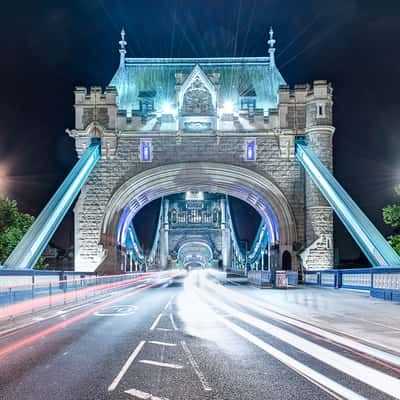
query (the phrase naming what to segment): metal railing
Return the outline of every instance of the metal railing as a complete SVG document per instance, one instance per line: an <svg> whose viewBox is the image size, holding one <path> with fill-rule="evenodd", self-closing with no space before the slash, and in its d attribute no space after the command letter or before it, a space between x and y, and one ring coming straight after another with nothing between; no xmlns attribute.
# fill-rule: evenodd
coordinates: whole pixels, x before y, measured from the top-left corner
<svg viewBox="0 0 400 400"><path fill-rule="evenodd" d="M362 268L335 270L313 270L304 272L304 280L305 284L325 287L361 290L369 291L371 296L394 301L400 301L400 267L374 267L372 268Z"/></svg>
<svg viewBox="0 0 400 400"><path fill-rule="evenodd" d="M95 297L120 288L139 284L145 282L157 274L147 273L133 273L131 274L105 276L97 277L97 276L81 278L76 276L69 280L66 275L61 275L59 280L44 282L38 282L0 287L0 320L4 318L12 318L20 314L32 312L41 310L55 306L76 302Z"/></svg>

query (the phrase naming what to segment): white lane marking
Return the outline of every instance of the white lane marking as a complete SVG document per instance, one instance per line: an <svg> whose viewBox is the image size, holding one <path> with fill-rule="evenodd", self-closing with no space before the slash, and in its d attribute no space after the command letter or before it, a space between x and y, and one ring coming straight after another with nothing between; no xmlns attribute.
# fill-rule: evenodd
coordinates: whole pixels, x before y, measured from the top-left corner
<svg viewBox="0 0 400 400"><path fill-rule="evenodd" d="M144 392L136 389L131 389L124 392L139 399L146 400L168 400L168 399L164 397L160 398L161 397L154 396L149 393Z"/></svg>
<svg viewBox="0 0 400 400"><path fill-rule="evenodd" d="M146 342L147 341L141 341L136 348L131 354L116 377L109 387L108 386L108 391L112 391L115 390L121 380L139 353Z"/></svg>
<svg viewBox="0 0 400 400"><path fill-rule="evenodd" d="M160 362L151 360L139 360L140 364L141 363L152 365L169 368L176 369L182 369L183 367L182 365L167 363Z"/></svg>
<svg viewBox="0 0 400 400"><path fill-rule="evenodd" d="M172 329L166 328L157 328L157 330L162 331L168 331L166 332L172 331Z"/></svg>
<svg viewBox="0 0 400 400"><path fill-rule="evenodd" d="M163 315L161 312L157 317L153 323L150 328L150 331L153 331L156 327L160 320Z"/></svg>
<svg viewBox="0 0 400 400"><path fill-rule="evenodd" d="M282 352L258 338L242 328L223 318L216 314L217 319L227 326L233 331L258 347L306 378L313 383L325 390L336 398L354 400L367 400L366 398L347 388L337 383L329 378L310 368Z"/></svg>
<svg viewBox="0 0 400 400"><path fill-rule="evenodd" d="M181 341L181 343L182 347L186 354L192 366L202 385L204 390L207 391L211 391L212 389L204 375L200 369L197 363L192 354L185 341Z"/></svg>
<svg viewBox="0 0 400 400"><path fill-rule="evenodd" d="M171 296L171 297L167 303L164 308L164 310L168 310L175 296Z"/></svg>
<svg viewBox="0 0 400 400"><path fill-rule="evenodd" d="M150 343L162 346L170 347L174 347L177 345L173 343L162 342L158 341L148 341L148 343Z"/></svg>
<svg viewBox="0 0 400 400"><path fill-rule="evenodd" d="M251 308L256 311L276 320L279 320L289 324L316 334L330 340L364 353L371 356L398 366L400 366L400 357L395 355L369 346L347 337L333 333L317 327L293 317L284 315L269 308L261 301L253 299L249 296L234 292L234 296L228 293L224 294L227 298L247 307ZM232 291L224 287L222 291ZM213 290L217 289L210 286Z"/></svg>
<svg viewBox="0 0 400 400"><path fill-rule="evenodd" d="M172 313L169 314L170 320L174 330L177 331L178 329L175 323Z"/></svg>
<svg viewBox="0 0 400 400"><path fill-rule="evenodd" d="M225 304L207 296L208 301L221 309L231 313L237 318L277 338L323 362L344 373L360 381L396 398L400 398L400 380L353 360L335 353L335 352L316 344L276 326L259 319L243 313L230 307Z"/></svg>

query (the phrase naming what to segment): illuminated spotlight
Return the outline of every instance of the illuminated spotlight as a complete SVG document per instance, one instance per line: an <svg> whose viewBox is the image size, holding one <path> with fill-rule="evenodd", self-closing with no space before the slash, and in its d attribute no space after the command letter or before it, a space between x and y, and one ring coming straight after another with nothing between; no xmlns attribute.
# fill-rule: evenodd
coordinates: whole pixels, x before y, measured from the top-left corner
<svg viewBox="0 0 400 400"><path fill-rule="evenodd" d="M8 172L7 167L4 165L0 165L0 198L1 198L5 197L8 187L7 182L8 184L8 175L7 177Z"/></svg>
<svg viewBox="0 0 400 400"><path fill-rule="evenodd" d="M233 114L234 108L234 103L230 100L228 100L224 102L222 110L222 114Z"/></svg>
<svg viewBox="0 0 400 400"><path fill-rule="evenodd" d="M188 191L187 193L186 191L185 199L186 201L191 200L195 200L200 201L204 200L204 194L203 192L193 191Z"/></svg>
<svg viewBox="0 0 400 400"><path fill-rule="evenodd" d="M170 102L164 102L162 106L162 114L171 115L175 115L176 111L172 106Z"/></svg>

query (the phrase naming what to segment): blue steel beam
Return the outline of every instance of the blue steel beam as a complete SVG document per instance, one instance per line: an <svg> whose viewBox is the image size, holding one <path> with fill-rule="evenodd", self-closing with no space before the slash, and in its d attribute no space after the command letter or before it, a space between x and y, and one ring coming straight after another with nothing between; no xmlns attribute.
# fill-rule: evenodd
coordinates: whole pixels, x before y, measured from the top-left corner
<svg viewBox="0 0 400 400"><path fill-rule="evenodd" d="M100 139L92 139L92 142L56 192L39 215L33 224L4 263L4 267L12 269L32 269L35 265L59 225L70 207L78 195L83 185L100 157Z"/></svg>
<svg viewBox="0 0 400 400"><path fill-rule="evenodd" d="M163 220L163 199L162 197L159 215L156 231L156 232L152 247L149 254L149 262L153 264L156 259L156 256L159 244L160 234L161 229Z"/></svg>
<svg viewBox="0 0 400 400"><path fill-rule="evenodd" d="M128 234L126 240L126 248L131 251L132 251L132 259L142 261L144 260L144 254L142 250L134 227L132 221L128 229Z"/></svg>
<svg viewBox="0 0 400 400"><path fill-rule="evenodd" d="M253 263L259 260L267 246L268 242L268 227L264 219L262 219L259 226L256 236L248 253L248 262ZM227 211L229 224L231 228L231 237L233 244L234 254L241 260L245 260L246 256L245 252L241 250L237 242L236 234L233 225L230 210L229 199L226 195Z"/></svg>
<svg viewBox="0 0 400 400"><path fill-rule="evenodd" d="M231 215L230 208L229 199L227 195L226 196L226 206L228 221L230 227L230 231L233 248L234 253L239 262L244 262L245 256L244 252L241 250L239 245L237 241L237 238L235 233Z"/></svg>
<svg viewBox="0 0 400 400"><path fill-rule="evenodd" d="M257 234L254 240L250 251L248 257L248 263L252 263L259 260L262 256L263 253L267 246L268 242L268 231L267 226L264 220L262 220L260 224L258 229Z"/></svg>
<svg viewBox="0 0 400 400"><path fill-rule="evenodd" d="M318 188L336 213L360 248L374 267L383 266L400 266L400 258L386 240L333 176L330 172L321 162L313 151L303 139L296 139L296 148L295 152L297 158Z"/></svg>

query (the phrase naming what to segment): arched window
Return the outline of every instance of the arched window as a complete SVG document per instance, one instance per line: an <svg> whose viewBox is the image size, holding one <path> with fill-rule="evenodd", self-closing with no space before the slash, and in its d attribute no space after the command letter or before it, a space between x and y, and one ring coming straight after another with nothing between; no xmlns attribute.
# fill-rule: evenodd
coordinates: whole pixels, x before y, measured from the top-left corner
<svg viewBox="0 0 400 400"><path fill-rule="evenodd" d="M219 210L215 209L213 211L213 224L217 224L218 222L218 211Z"/></svg>
<svg viewBox="0 0 400 400"><path fill-rule="evenodd" d="M291 255L289 251L284 251L282 255L282 269L285 270L291 270L292 266L292 259Z"/></svg>
<svg viewBox="0 0 400 400"><path fill-rule="evenodd" d="M172 214L172 224L176 224L177 222L177 213L176 209L173 209Z"/></svg>

